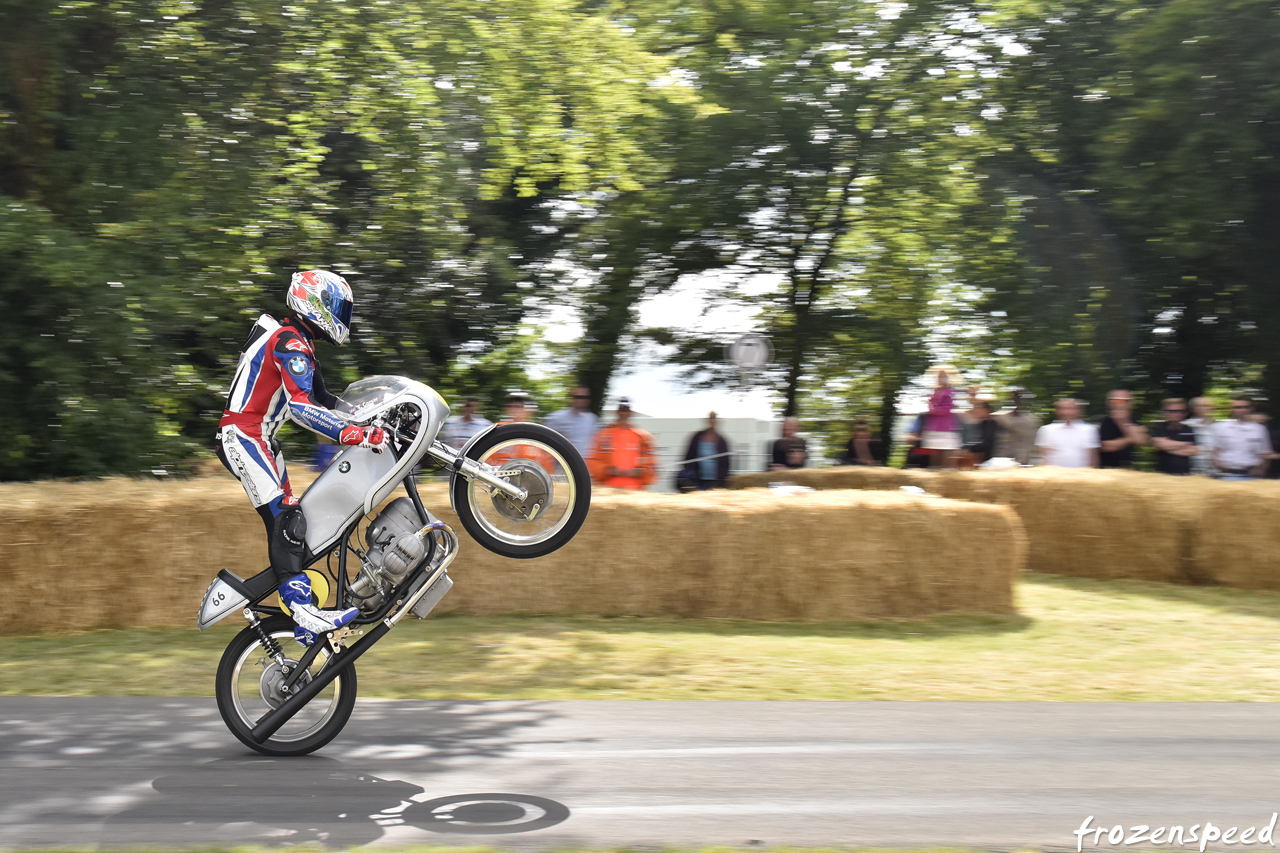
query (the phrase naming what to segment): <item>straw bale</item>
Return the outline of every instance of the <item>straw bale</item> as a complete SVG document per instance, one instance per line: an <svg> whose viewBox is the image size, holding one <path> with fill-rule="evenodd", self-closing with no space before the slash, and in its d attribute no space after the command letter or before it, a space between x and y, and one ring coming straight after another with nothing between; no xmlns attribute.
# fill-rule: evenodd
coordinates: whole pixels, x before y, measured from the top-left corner
<svg viewBox="0 0 1280 853"><path fill-rule="evenodd" d="M1198 556L1197 543L1204 528L1203 511L1210 496L1229 486L1200 477L1180 477L1120 470L1033 468L998 471L951 471L905 470L874 467L847 467L752 474L733 478L732 488L750 488L762 482L793 482L819 489L897 489L908 484L945 498L1008 505L1016 511L1023 522L1030 545L1028 566L1039 571L1104 579L1124 578L1181 583L1219 582L1215 567Z"/></svg>
<svg viewBox="0 0 1280 853"><path fill-rule="evenodd" d="M844 466L828 468L806 468L772 472L763 472L738 475L730 478L729 489L750 489L764 487L776 483L789 483L819 489L898 489L904 485L922 486L932 479L928 472L912 469L904 469L875 466Z"/></svg>
<svg viewBox="0 0 1280 853"><path fill-rule="evenodd" d="M245 498L239 484L228 475L225 479L205 479L164 483L118 480L97 483L9 485L0 488L0 585L7 591L0 603L0 623L5 631L16 632L48 629L193 624L201 595L219 567L228 567L240 573L258 571L267 565L264 525Z"/></svg>
<svg viewBox="0 0 1280 853"><path fill-rule="evenodd" d="M1012 609L1012 578L1025 562L1026 544L1020 521L1006 508L901 494L842 491L783 496L761 490L680 496L597 490L588 520L575 540L558 552L536 560L512 560L490 553L469 538L450 510L445 487L428 485L422 492L429 509L459 532L463 548L451 571L457 583L439 611L478 615L523 614L678 615L765 619L857 619L918 616L938 612L1007 612ZM96 483L0 485L0 580L8 593L0 602L0 630L8 632L148 625L193 625L201 594L220 567L248 576L266 566L263 526L233 478L225 477L161 483L119 480Z"/></svg>
<svg viewBox="0 0 1280 853"><path fill-rule="evenodd" d="M1004 613L1012 610L1012 579L1025 563L1026 541L1017 517L1010 510L902 494L835 492L783 496L766 491L705 493L681 496L600 490L594 497L591 513L578 536L561 550L534 561L509 560L483 550L464 535L463 552L451 572L457 582L441 610L479 615L518 614L676 615L754 619L857 619L911 617L940 612ZM450 512L436 513L453 525Z"/></svg>
<svg viewBox="0 0 1280 853"><path fill-rule="evenodd" d="M1280 590L1280 522L1280 481L1255 481L1242 483L1222 483L1204 502L1199 535L1194 544L1194 558L1219 584L1246 589Z"/></svg>

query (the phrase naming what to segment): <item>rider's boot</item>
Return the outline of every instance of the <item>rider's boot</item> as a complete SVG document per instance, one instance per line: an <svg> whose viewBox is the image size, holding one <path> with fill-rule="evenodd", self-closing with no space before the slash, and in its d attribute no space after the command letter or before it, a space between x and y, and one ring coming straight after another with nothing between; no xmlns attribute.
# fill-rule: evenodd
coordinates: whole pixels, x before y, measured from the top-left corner
<svg viewBox="0 0 1280 853"><path fill-rule="evenodd" d="M312 603L312 592L310 580L306 574L298 574L279 585L278 590L282 602L287 607L295 622L295 639L304 646L311 646L320 634L345 626L355 618L359 611L355 607L344 610L322 610Z"/></svg>
<svg viewBox="0 0 1280 853"><path fill-rule="evenodd" d="M296 499L286 495L281 501L282 509L273 518L268 546L270 560L279 582L278 590L281 601L295 621L295 638L302 645L311 646L320 634L347 625L358 613L358 609L336 610L322 610L313 603L310 579L302 571L305 549L306 520Z"/></svg>

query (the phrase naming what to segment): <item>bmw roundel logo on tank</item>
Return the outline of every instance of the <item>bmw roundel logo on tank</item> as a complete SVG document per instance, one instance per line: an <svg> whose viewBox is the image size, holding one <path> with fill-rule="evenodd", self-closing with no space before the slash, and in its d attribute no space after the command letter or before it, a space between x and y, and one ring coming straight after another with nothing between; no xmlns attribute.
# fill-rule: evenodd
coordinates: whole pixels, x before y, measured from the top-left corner
<svg viewBox="0 0 1280 853"><path fill-rule="evenodd" d="M351 470L351 465L349 461L343 460L339 465L339 472L343 474L347 473Z"/></svg>
<svg viewBox="0 0 1280 853"><path fill-rule="evenodd" d="M289 359L288 366L289 371L296 376L301 376L307 373L310 368L309 360L303 356L297 355Z"/></svg>

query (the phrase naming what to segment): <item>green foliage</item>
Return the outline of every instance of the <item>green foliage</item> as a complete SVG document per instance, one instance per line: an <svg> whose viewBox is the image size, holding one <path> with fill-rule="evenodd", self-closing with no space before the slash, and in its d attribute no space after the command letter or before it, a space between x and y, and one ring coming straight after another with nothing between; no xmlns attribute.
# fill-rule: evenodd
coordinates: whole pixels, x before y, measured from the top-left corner
<svg viewBox="0 0 1280 853"><path fill-rule="evenodd" d="M607 208L589 249L605 271L588 301L584 375L596 378L627 330L631 308L641 297L670 286L683 273L713 270L721 283L710 298L747 306L776 345L777 364L760 378L784 399L784 412L841 418L872 414L888 434L900 389L924 368L954 323L947 312L973 312L972 283L994 266L983 253L991 240L991 217L983 212L986 176L980 159L992 151L990 83L1005 65L997 30L985 24L983 7L925 2L900 8L811 0L782 7L767 3L707 4L676 12L661 3L632 3L641 30L674 55L705 100L722 109L672 123L665 145L670 172L663 183ZM722 346L742 329L702 335L650 333L656 339L678 345L676 360L689 366L691 381L732 382L721 360ZM948 293L945 310L936 300Z"/></svg>
<svg viewBox="0 0 1280 853"><path fill-rule="evenodd" d="M889 3L642 0L540 0L511 4L221 0L0 0L0 263L0 390L5 394L0 479L176 469L209 441L245 330L260 312L280 312L287 274L312 265L339 270L357 289L356 329L349 347L323 356L332 386L378 371L418 376L450 395L480 394L493 414L512 386L558 408L571 373L601 404L617 365L635 349L658 341L695 384L731 384L722 345L745 329L690 329L689 317L649 331L634 327L638 302L698 273L711 305L738 305L775 341L778 363L759 377L794 412L833 423L867 415L888 433L901 393L933 358L950 358L994 385L1025 384L1044 400L1065 392L1098 401L1109 386L1132 385L1150 401L1235 381L1280 401L1280 200L1280 18L1270 0L1102 0ZM531 315L565 305L580 309L584 335L570 350L541 343Z"/></svg>
<svg viewBox="0 0 1280 853"><path fill-rule="evenodd" d="M1280 354L1272 273L1279 258L1280 235L1277 125L1280 19L1272 2L1185 0L1155 4L1126 1L1097 4L1052 3L1028 13L1021 28L1030 52L1004 81L1002 95L1010 105L1006 192L1028 211L1021 235L1032 274L1004 301L1032 385L1082 392L1098 400L1108 385L1126 383L1146 392L1151 401L1165 395L1194 396L1207 390L1215 373L1251 373L1251 364L1266 364L1263 388L1273 400L1280 400Z"/></svg>
<svg viewBox="0 0 1280 853"><path fill-rule="evenodd" d="M335 269L349 278L358 295L356 333L350 350L328 358L333 385L375 371L408 373L431 382L448 382L459 354L509 346L522 320L524 298L537 287L536 264L563 239L538 191L566 198L633 190L652 170L648 127L664 106L696 101L688 87L658 85L669 63L600 11L566 0L536 0L514 15L495 7L478 15L473 3L369 4L307 0L285 6L254 0L158 0L61 3L5 0L0 19L9 29L0 88L0 255L0 290L11 308L0 375L14 403L1 418L12 449L0 468L2 478L129 471L172 464L211 438L240 343L256 314L281 311L287 274L313 265ZM53 442L76 446L65 454Z"/></svg>

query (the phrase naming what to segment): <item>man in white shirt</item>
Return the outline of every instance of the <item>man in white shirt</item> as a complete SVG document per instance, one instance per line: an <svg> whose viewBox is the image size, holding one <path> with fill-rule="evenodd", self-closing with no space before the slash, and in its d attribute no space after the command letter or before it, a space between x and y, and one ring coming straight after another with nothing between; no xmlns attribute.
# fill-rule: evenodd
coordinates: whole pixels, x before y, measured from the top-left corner
<svg viewBox="0 0 1280 853"><path fill-rule="evenodd" d="M1232 420L1219 422L1213 425L1213 438L1212 461L1225 479L1250 479L1263 476L1268 461L1275 457L1266 427L1253 420L1253 402L1246 398L1236 398L1231 401Z"/></svg>
<svg viewBox="0 0 1280 853"><path fill-rule="evenodd" d="M1199 450L1196 456L1191 457L1191 473L1207 476L1217 476L1218 473L1212 462L1213 437L1213 428L1215 424L1212 401L1206 397L1196 397L1189 402L1193 416L1185 421L1195 431L1196 445Z"/></svg>
<svg viewBox="0 0 1280 853"><path fill-rule="evenodd" d="M1056 421L1038 428L1035 442L1042 464L1060 467L1098 467L1100 442L1097 428L1079 420L1080 406L1074 398L1064 398L1057 401L1055 407Z"/></svg>
<svg viewBox="0 0 1280 853"><path fill-rule="evenodd" d="M599 421L596 415L590 411L590 393L586 387L579 386L572 389L570 407L554 412L545 419L544 425L555 430L570 440L582 455L585 460L591 452L594 437L599 427Z"/></svg>
<svg viewBox="0 0 1280 853"><path fill-rule="evenodd" d="M443 442L456 449L461 449L470 438L485 428L491 425L490 421L478 414L479 402L476 397L467 397L463 405L462 414L451 418L446 421L443 431Z"/></svg>

